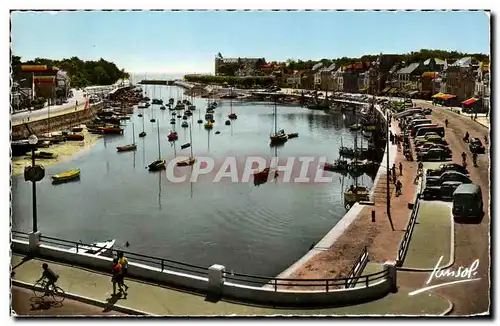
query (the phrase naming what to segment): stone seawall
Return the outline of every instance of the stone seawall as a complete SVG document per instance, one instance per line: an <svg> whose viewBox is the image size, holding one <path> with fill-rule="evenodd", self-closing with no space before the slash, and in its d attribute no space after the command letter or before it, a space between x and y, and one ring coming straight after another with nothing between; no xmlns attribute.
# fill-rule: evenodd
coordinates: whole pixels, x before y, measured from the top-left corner
<svg viewBox="0 0 500 326"><path fill-rule="evenodd" d="M98 110L102 109L103 105L102 103L98 103L91 106L85 110L80 110L59 115L45 119L28 122L26 123L34 133L38 135L50 132L62 130L72 126L76 126L80 124L86 123L95 118L95 115ZM27 138L30 134L29 130L26 128L25 124L20 124L12 127L12 138Z"/></svg>

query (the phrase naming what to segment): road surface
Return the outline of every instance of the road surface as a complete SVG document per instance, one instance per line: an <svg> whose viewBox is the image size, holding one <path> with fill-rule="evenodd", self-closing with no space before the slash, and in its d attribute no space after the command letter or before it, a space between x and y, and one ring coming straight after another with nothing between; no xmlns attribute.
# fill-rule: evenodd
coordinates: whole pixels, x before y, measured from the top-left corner
<svg viewBox="0 0 500 326"><path fill-rule="evenodd" d="M30 121L37 120L43 117L48 117L49 115L53 115L59 112L75 107L77 101L79 105L80 104L84 103L84 92L81 90L77 90L73 89L73 97L68 99L68 103L65 103L61 105L57 105L43 108L38 110L20 112L12 115L11 118L12 123L18 123L29 118Z"/></svg>
<svg viewBox="0 0 500 326"><path fill-rule="evenodd" d="M11 290L12 299L11 308L17 316L28 316L39 315L47 316L68 315L91 316L95 315L116 316L125 316L125 314L114 311L103 312L104 308L86 304L78 301L71 300L67 298L63 301L61 306L53 306L48 303L51 299L46 299L47 302L38 303L32 299L34 296L33 291L25 288L13 286Z"/></svg>

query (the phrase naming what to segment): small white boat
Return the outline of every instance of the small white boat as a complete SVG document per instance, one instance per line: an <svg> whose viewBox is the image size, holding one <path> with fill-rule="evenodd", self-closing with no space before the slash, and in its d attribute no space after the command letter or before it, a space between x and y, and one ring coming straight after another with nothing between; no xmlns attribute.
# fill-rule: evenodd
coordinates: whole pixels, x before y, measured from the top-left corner
<svg viewBox="0 0 500 326"><path fill-rule="evenodd" d="M71 248L70 251L74 253L83 253L92 255L97 256L99 256L105 253L111 249L114 245L116 240L115 239L111 239L101 242L95 242L89 245L85 245L83 244L78 246L74 248Z"/></svg>

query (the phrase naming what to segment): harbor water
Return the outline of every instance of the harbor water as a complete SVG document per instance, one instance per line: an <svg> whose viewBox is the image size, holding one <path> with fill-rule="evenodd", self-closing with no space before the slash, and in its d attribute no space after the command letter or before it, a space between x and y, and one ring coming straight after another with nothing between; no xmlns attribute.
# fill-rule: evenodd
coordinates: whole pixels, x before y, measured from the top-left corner
<svg viewBox="0 0 500 326"><path fill-rule="evenodd" d="M331 183L290 183L275 181L256 186L251 182L211 182L207 176L194 183L171 183L164 172L150 172L144 167L158 158L157 124L149 122L153 116L159 123L162 157L168 160L174 158L174 148L167 140L167 135L173 127L170 122L172 112L159 110L158 104L146 109L136 109L130 120L124 122L125 134L104 136L96 145L77 154L70 160L46 167L46 178L37 184L38 227L42 234L69 240L88 242L116 239L117 245L122 247L127 240L131 246L125 250L206 266L222 263L229 271L270 276L277 275L306 253L312 244L320 240L344 215L343 190L355 182L351 177L324 171L324 175L335 175ZM233 100L233 110L239 117L229 126L223 125L230 110L230 100L221 101L214 114L215 126L210 132L197 122L200 110L203 118L207 104L206 99L194 99L197 111L187 120L191 126L193 155L213 158L217 163L230 156L241 160L248 156L272 157L276 153L269 145L269 134L274 129L273 103L251 103ZM347 126L354 123L353 117L338 113L326 113L290 105L278 106L277 128L290 132L298 132L300 137L290 140L276 151L280 158L304 156L327 157L329 161L336 159L342 141L344 146L353 146L354 136ZM12 178L12 229L29 232L32 228L32 206L31 185L20 176ZM48 176L75 168L81 168L81 180L53 186ZM181 128L182 119L178 119L175 128L179 135L175 154L189 156L190 148L180 150L180 145L190 142L190 130ZM154 97L162 97L166 103L169 97L180 99L182 92L178 87L156 86ZM115 147L132 143L134 126L138 151L118 153ZM370 176L364 175L358 178L358 183L371 187L373 182ZM143 120L147 136L143 138L136 137L143 128ZM146 86L147 95L153 99L153 86ZM191 167L178 167L180 175Z"/></svg>

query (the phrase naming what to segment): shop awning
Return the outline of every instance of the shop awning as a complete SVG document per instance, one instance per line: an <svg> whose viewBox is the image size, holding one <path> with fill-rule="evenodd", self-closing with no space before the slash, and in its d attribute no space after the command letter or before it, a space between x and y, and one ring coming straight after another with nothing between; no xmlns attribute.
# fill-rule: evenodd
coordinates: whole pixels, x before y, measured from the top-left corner
<svg viewBox="0 0 500 326"><path fill-rule="evenodd" d="M381 92L381 93L385 93L389 91L390 89L390 87L388 87L384 88Z"/></svg>
<svg viewBox="0 0 500 326"><path fill-rule="evenodd" d="M414 91L410 91L409 90L408 95L411 96L415 95L419 93L420 92L415 90Z"/></svg>
<svg viewBox="0 0 500 326"><path fill-rule="evenodd" d="M365 87L366 88L360 88L359 91L361 92L366 91L369 89Z"/></svg>
<svg viewBox="0 0 500 326"><path fill-rule="evenodd" d="M462 102L463 105L470 105L478 101L478 99L476 98L471 98Z"/></svg>
<svg viewBox="0 0 500 326"><path fill-rule="evenodd" d="M389 93L397 93L398 91L398 89L396 88L391 88L389 91Z"/></svg>
<svg viewBox="0 0 500 326"><path fill-rule="evenodd" d="M439 98L444 95L446 94L439 92L441 93L438 93L432 96L432 98Z"/></svg>
<svg viewBox="0 0 500 326"><path fill-rule="evenodd" d="M453 98L457 97L455 96L457 95L445 94L440 97L439 98L439 99L446 100Z"/></svg>

